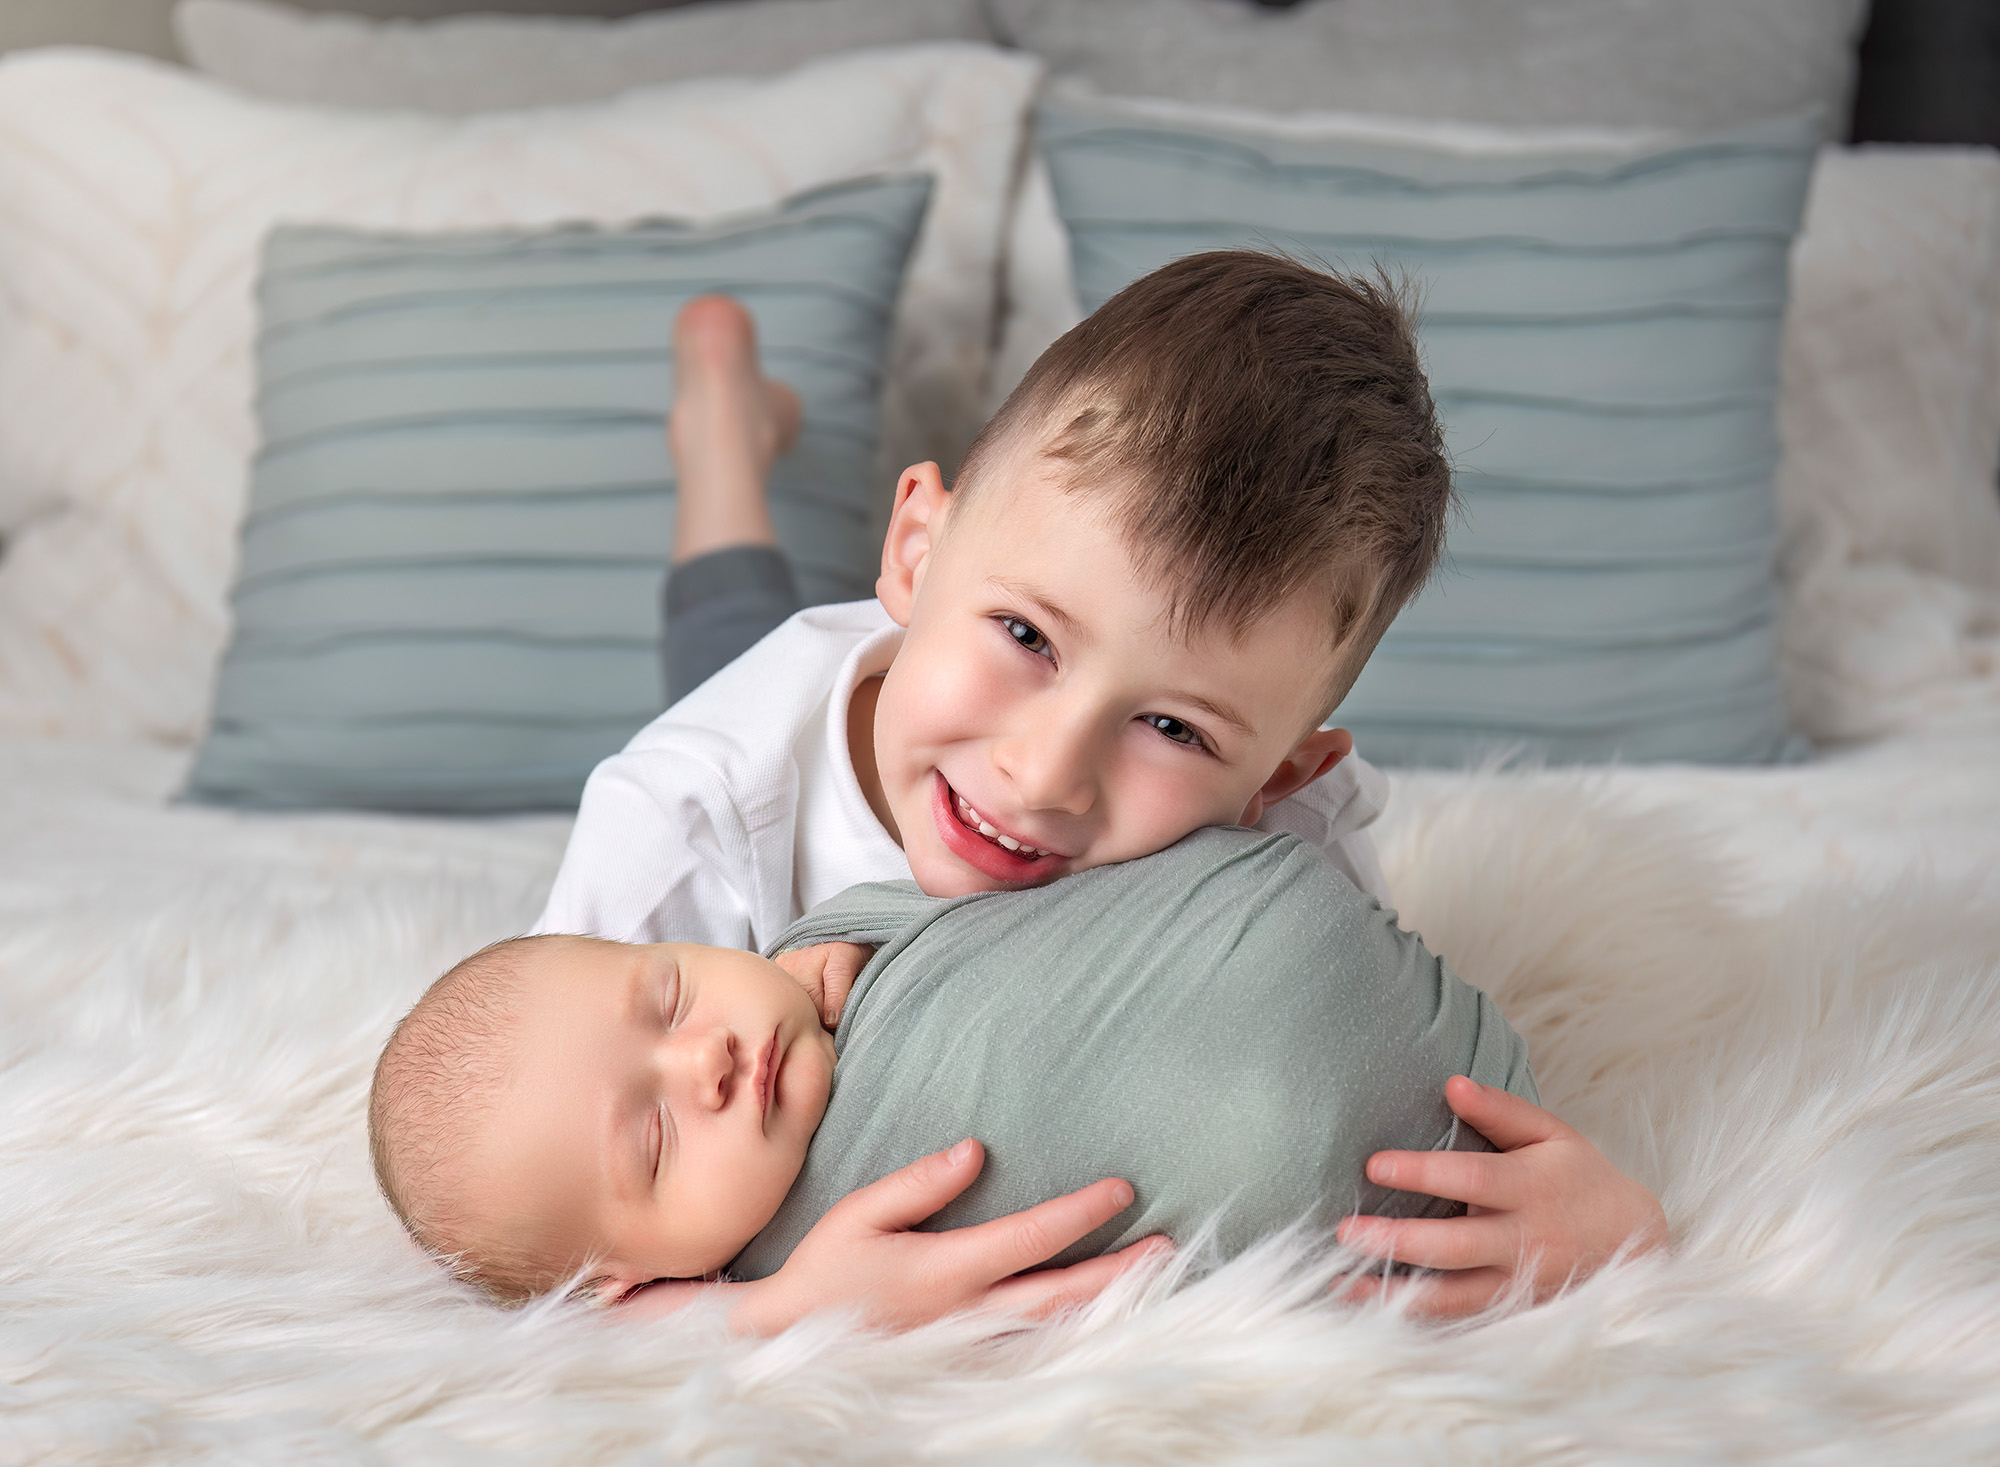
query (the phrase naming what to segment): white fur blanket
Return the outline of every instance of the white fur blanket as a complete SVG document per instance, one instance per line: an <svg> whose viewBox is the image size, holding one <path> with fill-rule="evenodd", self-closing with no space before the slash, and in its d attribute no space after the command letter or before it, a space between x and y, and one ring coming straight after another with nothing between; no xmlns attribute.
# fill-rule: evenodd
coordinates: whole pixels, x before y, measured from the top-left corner
<svg viewBox="0 0 2000 1467"><path fill-rule="evenodd" d="M1548 1101L1661 1193L1677 1237L1673 1256L1611 1270L1552 1304L1449 1329L1320 1302L1325 1264L1294 1240L1181 1289L1159 1276L1054 1325L1013 1333L970 1319L891 1339L819 1319L769 1343L733 1341L711 1312L635 1327L555 1306L506 1315L463 1298L414 1254L372 1191L360 1122L367 1071L385 1029L429 977L469 949L531 920L561 851L563 821L449 823L346 816L268 818L162 806L176 761L153 751L12 744L0 760L0 1461L856 1461L914 1457L1001 1462L1685 1461L1988 1462L2000 1459L2000 876L2000 737L1896 743L1795 771L1440 775L1400 779L1383 845L1406 918L1528 1032Z"/></svg>

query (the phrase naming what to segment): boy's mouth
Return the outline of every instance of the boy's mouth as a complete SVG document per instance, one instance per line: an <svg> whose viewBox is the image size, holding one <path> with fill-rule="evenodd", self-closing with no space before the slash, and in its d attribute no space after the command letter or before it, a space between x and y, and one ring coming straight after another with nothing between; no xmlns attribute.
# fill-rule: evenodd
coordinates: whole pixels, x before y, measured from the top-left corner
<svg viewBox="0 0 2000 1467"><path fill-rule="evenodd" d="M951 852L990 878L1008 884L1036 884L1055 875L1060 856L1022 842L992 825L950 785L941 773L934 773L933 813L940 837Z"/></svg>

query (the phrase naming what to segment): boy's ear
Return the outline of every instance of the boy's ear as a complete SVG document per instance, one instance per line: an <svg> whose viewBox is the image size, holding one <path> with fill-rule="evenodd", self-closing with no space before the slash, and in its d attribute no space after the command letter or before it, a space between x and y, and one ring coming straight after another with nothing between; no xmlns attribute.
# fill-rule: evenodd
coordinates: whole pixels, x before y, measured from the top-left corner
<svg viewBox="0 0 2000 1467"><path fill-rule="evenodd" d="M1300 742L1280 764L1250 802L1237 824L1252 826L1267 808L1303 788L1327 773L1353 751L1353 738L1348 730L1335 728L1315 731Z"/></svg>
<svg viewBox="0 0 2000 1467"><path fill-rule="evenodd" d="M938 465L928 461L907 468L899 479L890 523L883 546L880 575L876 584L877 597L894 621L907 628L923 565L934 546L950 502Z"/></svg>

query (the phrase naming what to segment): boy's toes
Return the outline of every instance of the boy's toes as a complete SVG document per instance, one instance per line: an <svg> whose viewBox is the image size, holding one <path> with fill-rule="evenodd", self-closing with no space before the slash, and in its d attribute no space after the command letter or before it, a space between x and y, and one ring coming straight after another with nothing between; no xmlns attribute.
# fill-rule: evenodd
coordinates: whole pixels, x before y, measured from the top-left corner
<svg viewBox="0 0 2000 1467"><path fill-rule="evenodd" d="M774 454L787 453L797 440L802 427L802 406L798 393L786 383L766 378L764 384L773 434Z"/></svg>
<svg viewBox="0 0 2000 1467"><path fill-rule="evenodd" d="M691 367L725 371L754 370L755 330L751 316L738 300L728 296L712 294L693 297L682 307L674 323L674 348L684 370Z"/></svg>
<svg viewBox="0 0 2000 1467"><path fill-rule="evenodd" d="M677 393L669 415L669 436L677 458L700 453L702 443L718 434L746 449L766 472L773 458L790 450L801 431L802 411L799 395L788 385L761 376L754 320L744 306L731 296L712 294L693 297L681 308L672 330Z"/></svg>

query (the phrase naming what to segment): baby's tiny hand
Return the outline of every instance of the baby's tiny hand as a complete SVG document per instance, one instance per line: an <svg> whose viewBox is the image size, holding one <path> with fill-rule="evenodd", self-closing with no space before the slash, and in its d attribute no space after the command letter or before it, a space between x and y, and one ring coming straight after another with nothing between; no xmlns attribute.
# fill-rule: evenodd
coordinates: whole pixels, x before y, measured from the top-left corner
<svg viewBox="0 0 2000 1467"><path fill-rule="evenodd" d="M793 950L778 955L775 961L801 985L812 998L827 1031L836 1029L852 985L875 952L873 947L843 942L831 942Z"/></svg>
<svg viewBox="0 0 2000 1467"><path fill-rule="evenodd" d="M1368 1161L1367 1174L1376 1184L1469 1203L1467 1214L1446 1220L1350 1216L1337 1229L1340 1242L1364 1252L1442 1271L1426 1280L1356 1279L1343 1291L1350 1299L1416 1285L1415 1312L1443 1316L1473 1313L1521 1284L1535 1301L1589 1275L1615 1256L1649 1251L1665 1244L1668 1236L1664 1213L1651 1191L1622 1173L1587 1139L1547 1111L1509 1093L1459 1076L1448 1081L1445 1097L1452 1111L1500 1148L1499 1152L1379 1152Z"/></svg>

